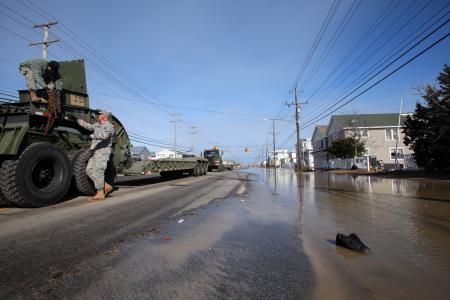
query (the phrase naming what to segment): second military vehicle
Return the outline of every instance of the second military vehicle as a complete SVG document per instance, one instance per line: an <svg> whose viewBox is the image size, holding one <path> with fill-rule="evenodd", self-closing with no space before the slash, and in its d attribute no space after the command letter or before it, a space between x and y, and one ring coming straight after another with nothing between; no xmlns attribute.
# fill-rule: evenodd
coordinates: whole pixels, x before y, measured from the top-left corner
<svg viewBox="0 0 450 300"><path fill-rule="evenodd" d="M208 161L208 171L216 170L219 171L223 171L224 169L223 158L222 160L223 151L220 151L217 147L213 147L213 149L208 150L204 150L203 155Z"/></svg>
<svg viewBox="0 0 450 300"><path fill-rule="evenodd" d="M89 98L87 93L84 60L60 62L60 71L63 82L63 89L61 93L61 112L56 118L50 131L46 135L44 130L49 120L49 109L48 104L31 102L29 91L19 91L19 101L1 102L0 107L0 206L39 207L59 202L67 193L72 184L71 190L76 190L85 195L93 195L95 191L93 184L86 174L85 169L91 154L89 147L91 142L90 133L68 118L72 116L94 123L100 111L89 108ZM130 154L131 143L123 124L113 115L111 119L115 129L115 139L113 145L113 151L107 167L105 180L112 185L117 173L129 172L139 174L146 169L157 172L166 177L172 177L187 173L198 176L206 174L207 168L207 160L202 157L193 157L178 159L161 159L149 162L134 164Z"/></svg>

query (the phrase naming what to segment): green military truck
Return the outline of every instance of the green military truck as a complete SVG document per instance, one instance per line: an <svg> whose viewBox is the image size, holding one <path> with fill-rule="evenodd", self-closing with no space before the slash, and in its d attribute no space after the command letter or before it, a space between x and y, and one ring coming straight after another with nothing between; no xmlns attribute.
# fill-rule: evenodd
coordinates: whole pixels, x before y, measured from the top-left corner
<svg viewBox="0 0 450 300"><path fill-rule="evenodd" d="M93 195L95 191L93 184L86 174L85 169L88 160L91 154L89 150L90 142L90 133L67 117L72 115L89 122L95 121L100 110L89 109L89 98L87 92L84 61L82 60L60 62L60 71L63 81L63 89L61 93L61 101L62 113L56 119L50 132L45 136L44 129L48 121L49 112L47 104L31 102L29 91L19 91L19 102L0 102L0 206L39 207L56 203L61 201L68 191L80 193L84 195ZM130 152L131 144L127 133L123 125L116 117L112 116L111 120L115 129L115 136L113 144L113 151L105 175L106 181L113 185L117 173L140 174L147 169L159 173L164 177L174 177L186 173L197 176L206 174L207 168L207 160L202 157L193 157L178 159L161 159L144 163L138 162L133 162Z"/></svg>
<svg viewBox="0 0 450 300"><path fill-rule="evenodd" d="M203 155L208 161L208 171L216 170L219 171L223 171L224 169L223 158L222 160L223 151L220 150L215 147L213 149L205 150L203 151Z"/></svg>

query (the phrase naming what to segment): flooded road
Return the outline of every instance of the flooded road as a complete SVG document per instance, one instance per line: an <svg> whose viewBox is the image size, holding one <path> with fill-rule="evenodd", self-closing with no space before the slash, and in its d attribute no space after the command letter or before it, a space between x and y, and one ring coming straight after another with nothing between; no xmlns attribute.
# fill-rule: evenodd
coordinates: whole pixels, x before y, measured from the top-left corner
<svg viewBox="0 0 450 300"><path fill-rule="evenodd" d="M362 298L385 299L447 299L450 291L450 182L385 179L363 176L338 175L318 172L295 174L288 170L280 169L275 175L273 171L261 170L255 171L263 182L267 184L279 195L280 199L298 199L300 204L299 217L300 238L316 273L317 284L313 294L319 299L358 299ZM334 240L337 232L348 234L352 232L356 233L371 250L371 255L362 255L336 246Z"/></svg>
<svg viewBox="0 0 450 300"><path fill-rule="evenodd" d="M164 181L144 178L145 184L137 179L122 182L118 191L105 202L89 203L82 197L49 207L34 209L6 209L0 212L0 299L7 299L255 299L447 299L450 292L450 182L384 179L363 176L357 177L317 172L297 174L289 170L250 169L237 172L214 172L202 177L188 177ZM339 233L356 233L371 250L371 254L364 255L335 246L335 235Z"/></svg>

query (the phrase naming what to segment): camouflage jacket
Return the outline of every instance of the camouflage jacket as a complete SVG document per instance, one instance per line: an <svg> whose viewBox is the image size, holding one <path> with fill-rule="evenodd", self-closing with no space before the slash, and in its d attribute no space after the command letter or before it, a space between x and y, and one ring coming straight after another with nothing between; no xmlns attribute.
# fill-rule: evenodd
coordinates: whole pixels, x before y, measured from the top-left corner
<svg viewBox="0 0 450 300"><path fill-rule="evenodd" d="M27 67L31 69L33 73L36 82L41 88L45 88L47 85L44 80L43 76L48 64L48 61L44 59L33 59L22 62L19 67ZM53 84L55 84L55 88L60 91L62 90L62 86L63 84L61 79L59 79Z"/></svg>
<svg viewBox="0 0 450 300"><path fill-rule="evenodd" d="M88 123L83 120L79 119L78 122L79 125L88 130L94 132L90 136L92 139L92 141L90 149L95 151L105 149L111 149L114 136L114 128L111 122L107 121L103 123L97 122L93 124Z"/></svg>

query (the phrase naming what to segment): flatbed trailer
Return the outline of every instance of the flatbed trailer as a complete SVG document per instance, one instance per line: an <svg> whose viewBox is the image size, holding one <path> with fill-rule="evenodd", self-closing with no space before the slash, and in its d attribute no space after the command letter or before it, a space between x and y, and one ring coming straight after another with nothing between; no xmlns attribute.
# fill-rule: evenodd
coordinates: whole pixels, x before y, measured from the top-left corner
<svg viewBox="0 0 450 300"><path fill-rule="evenodd" d="M179 176L185 173L195 176L201 176L206 175L208 166L208 162L205 158L201 157L189 157L185 158L164 158L152 160L135 161L130 168L125 169L121 171L121 174L126 175L134 175L156 173L160 173L161 176L166 177L172 177Z"/></svg>

